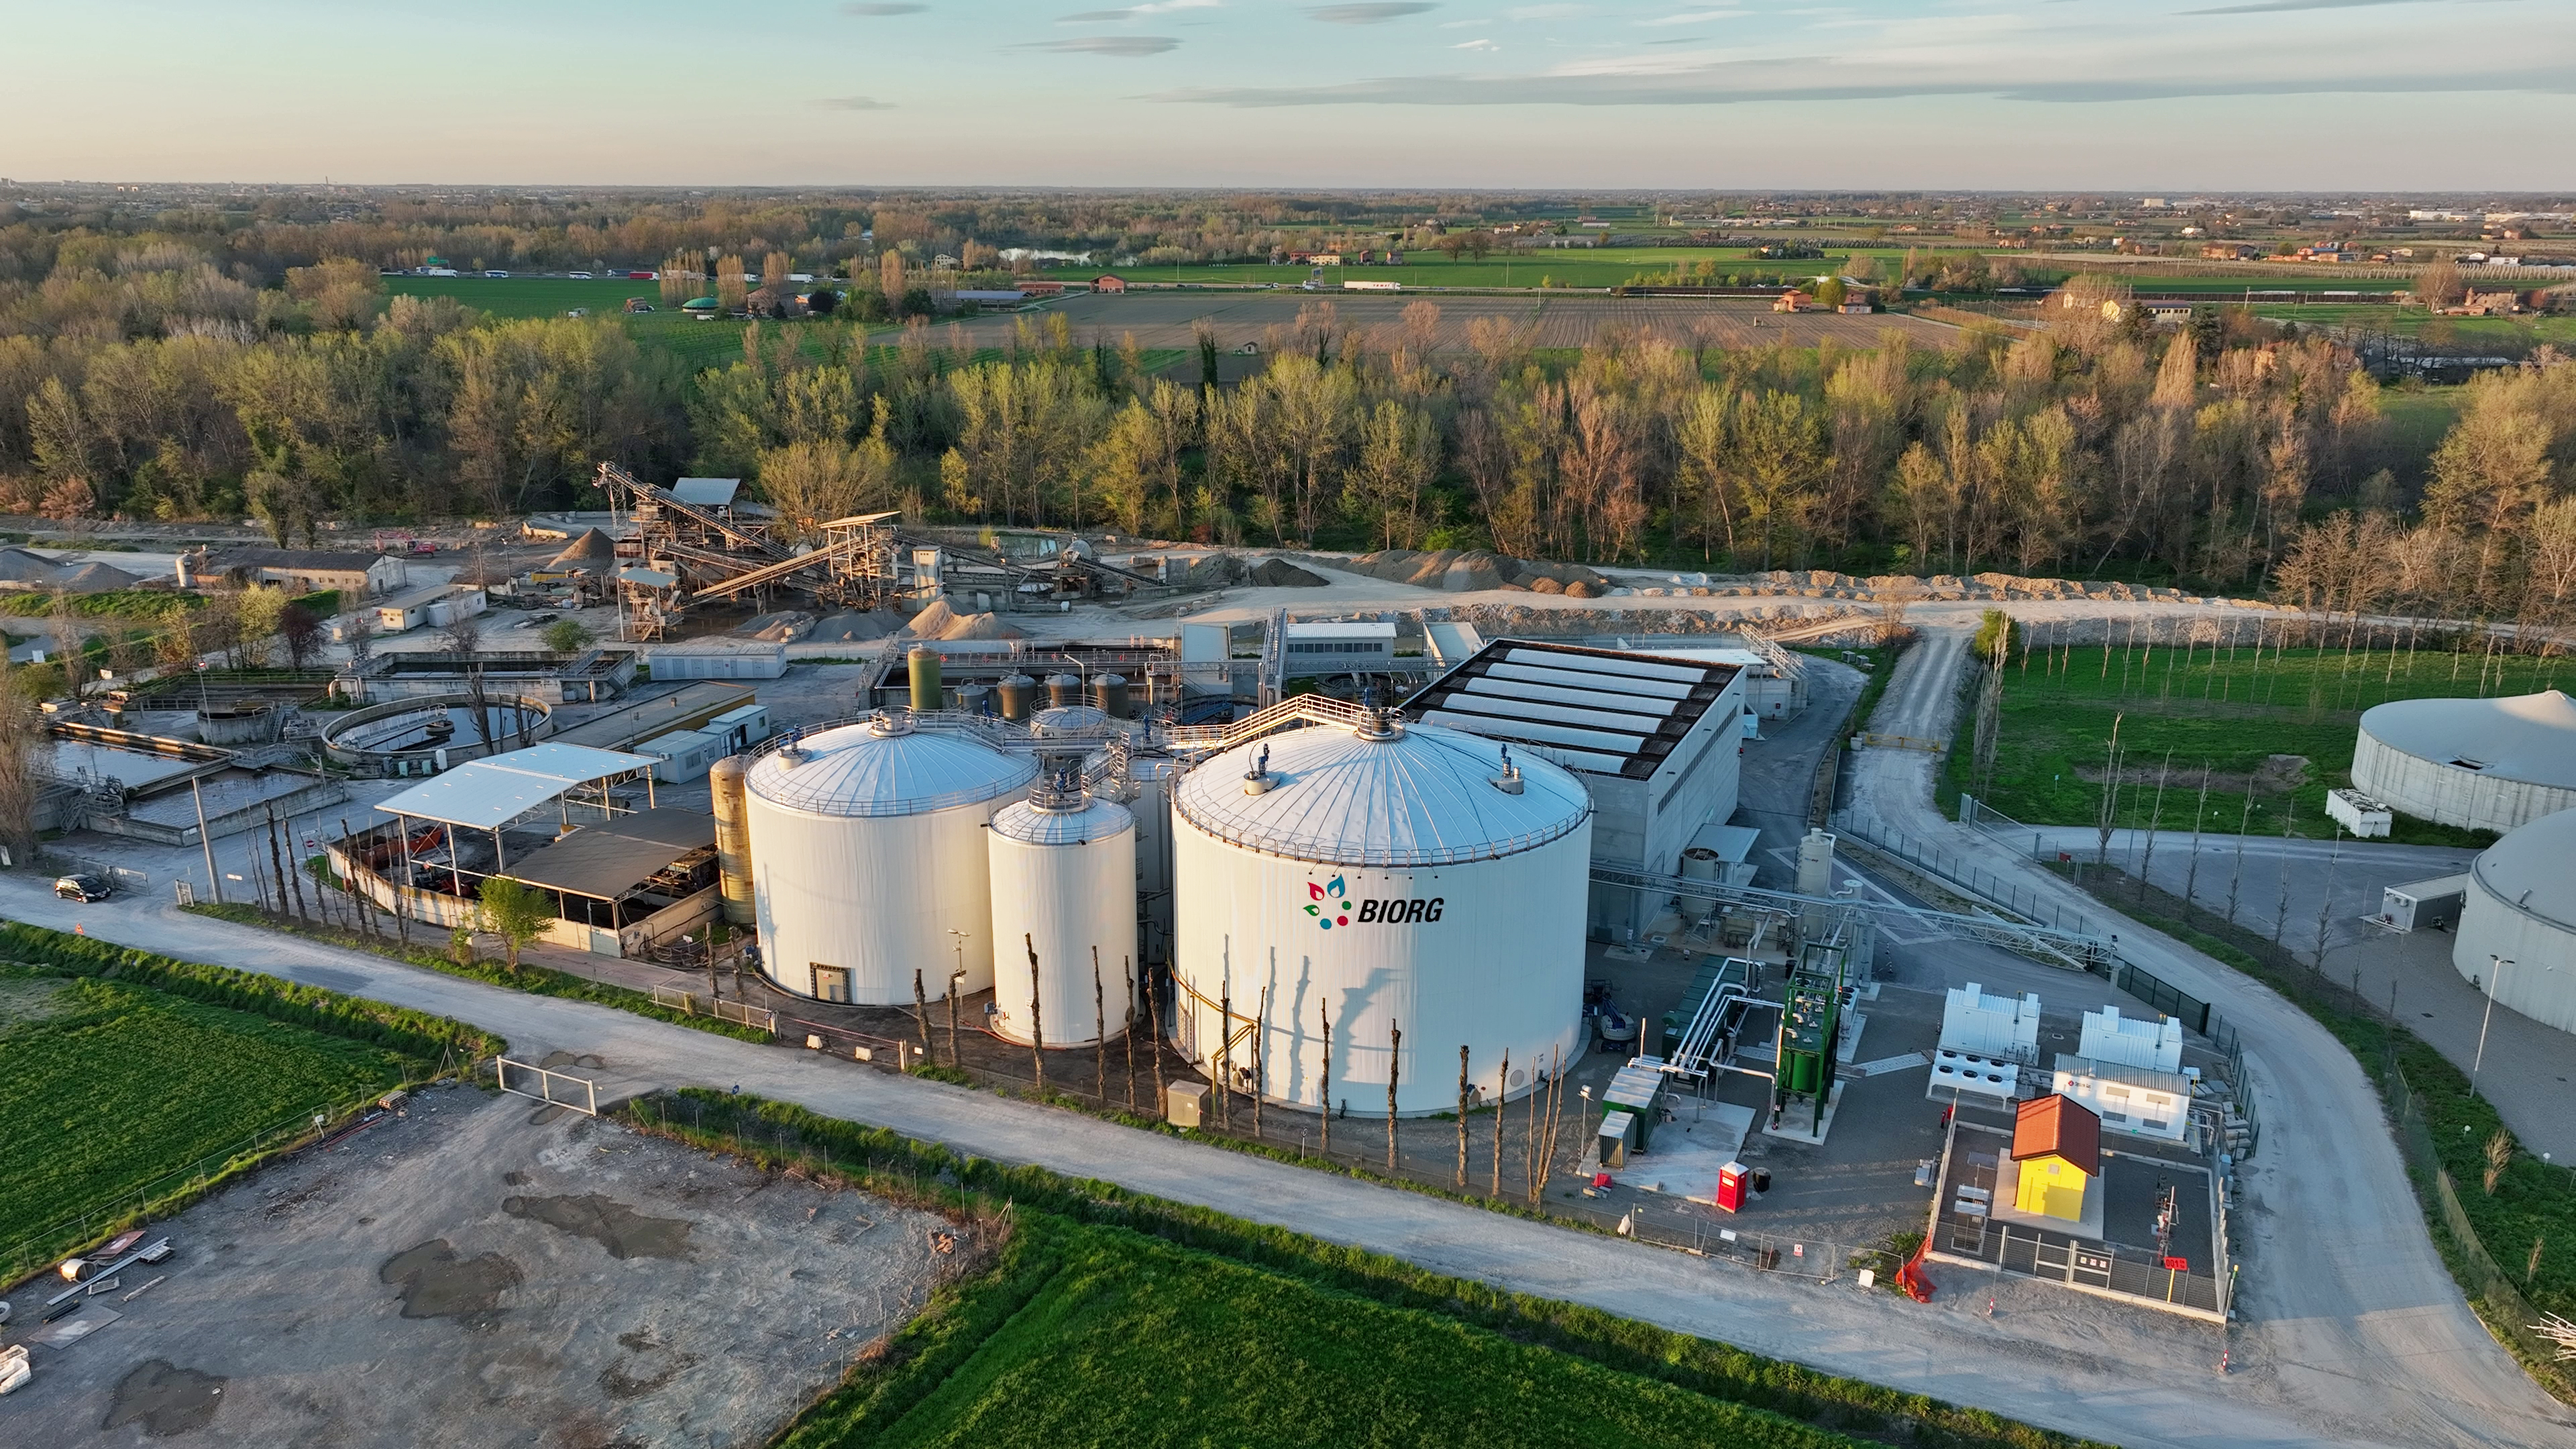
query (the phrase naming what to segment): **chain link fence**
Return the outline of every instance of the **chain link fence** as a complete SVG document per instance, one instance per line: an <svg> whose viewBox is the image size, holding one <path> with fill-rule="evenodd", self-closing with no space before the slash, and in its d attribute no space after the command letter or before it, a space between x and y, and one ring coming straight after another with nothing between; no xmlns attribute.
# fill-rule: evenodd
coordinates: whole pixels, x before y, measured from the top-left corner
<svg viewBox="0 0 2576 1449"><path fill-rule="evenodd" d="M345 1130L396 1088L387 1087L335 1104L320 1105L248 1135L52 1225L0 1246L0 1284L13 1284L126 1227L153 1216L166 1215L266 1157L328 1139Z"/></svg>
<svg viewBox="0 0 2576 1449"><path fill-rule="evenodd" d="M2420 1107L2416 1093L2403 1073L2392 1068L2387 1075L2387 1096L2402 1156L2410 1169L2429 1188L2432 1205L2450 1240L2453 1274L2490 1328L2548 1390L2562 1399L2576 1399L2576 1381L2557 1360L2560 1348L2534 1330L2543 1315L2526 1300L2515 1278L2494 1257L2470 1222L2455 1181L2440 1159L2431 1128Z"/></svg>

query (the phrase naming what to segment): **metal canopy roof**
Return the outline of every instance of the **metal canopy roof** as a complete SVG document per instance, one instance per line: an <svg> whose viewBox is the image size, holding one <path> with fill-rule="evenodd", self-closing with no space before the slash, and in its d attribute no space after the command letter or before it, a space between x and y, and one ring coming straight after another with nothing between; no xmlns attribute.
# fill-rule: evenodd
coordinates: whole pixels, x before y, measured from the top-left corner
<svg viewBox="0 0 2576 1449"><path fill-rule="evenodd" d="M1414 725L1381 740L1339 726L1313 726L1247 743L1209 759L1183 777L1173 795L1174 809L1207 834L1254 850L1317 863L1356 866L1438 865L1493 858L1537 848L1579 828L1591 813L1590 795L1579 780L1543 760L1520 758L1521 793L1497 788L1504 749L1493 742L1443 728ZM1245 794L1245 780L1266 747L1272 786L1260 794Z"/></svg>
<svg viewBox="0 0 2576 1449"><path fill-rule="evenodd" d="M467 763L378 803L378 811L472 828L493 829L582 785L652 768L658 762L652 757L553 742Z"/></svg>
<svg viewBox="0 0 2576 1449"><path fill-rule="evenodd" d="M577 830L511 863L506 875L529 884L604 900L620 899L660 870L692 852L712 848L714 836L713 816L674 808L662 808Z"/></svg>
<svg viewBox="0 0 2576 1449"><path fill-rule="evenodd" d="M2552 689L2529 695L2489 699L2433 698L2394 701L2374 707L2361 715L2360 730L2397 751L2442 765L2497 778L2561 788L2576 788L2576 704L2565 693Z"/></svg>
<svg viewBox="0 0 2576 1449"><path fill-rule="evenodd" d="M1426 722L1532 746L1549 759L1587 773L1647 778L1710 709L1741 670L1737 665L1714 661L1677 661L1582 647L1498 639L1407 701L1407 710Z"/></svg>
<svg viewBox="0 0 2576 1449"><path fill-rule="evenodd" d="M719 478L686 477L675 480L670 489L671 494L683 502L703 506L724 506L732 502L741 484L739 478Z"/></svg>

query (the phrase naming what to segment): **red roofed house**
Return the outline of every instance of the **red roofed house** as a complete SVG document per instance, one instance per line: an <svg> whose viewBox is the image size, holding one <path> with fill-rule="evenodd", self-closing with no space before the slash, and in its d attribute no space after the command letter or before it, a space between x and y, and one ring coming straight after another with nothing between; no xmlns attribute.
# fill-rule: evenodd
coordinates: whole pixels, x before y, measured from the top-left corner
<svg viewBox="0 0 2576 1449"><path fill-rule="evenodd" d="M1094 279L1092 289L1095 294L1115 294L1124 293L1127 289L1127 284L1124 279L1113 274L1103 274Z"/></svg>
<svg viewBox="0 0 2576 1449"><path fill-rule="evenodd" d="M2095 1113L2064 1095L2052 1095L2019 1104L2011 1155L2020 1172L2014 1203L2015 1210L2080 1223L2087 1186L2101 1172L2100 1122Z"/></svg>

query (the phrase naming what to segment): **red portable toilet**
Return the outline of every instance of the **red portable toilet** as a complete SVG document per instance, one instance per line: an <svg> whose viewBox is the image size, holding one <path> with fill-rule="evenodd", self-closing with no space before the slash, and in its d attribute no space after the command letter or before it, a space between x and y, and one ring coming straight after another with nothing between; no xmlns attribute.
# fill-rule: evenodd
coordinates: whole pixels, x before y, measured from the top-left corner
<svg viewBox="0 0 2576 1449"><path fill-rule="evenodd" d="M1731 1212L1739 1212L1743 1207L1748 1187L1750 1170L1739 1162L1731 1162L1721 1167L1714 1200L1716 1207Z"/></svg>

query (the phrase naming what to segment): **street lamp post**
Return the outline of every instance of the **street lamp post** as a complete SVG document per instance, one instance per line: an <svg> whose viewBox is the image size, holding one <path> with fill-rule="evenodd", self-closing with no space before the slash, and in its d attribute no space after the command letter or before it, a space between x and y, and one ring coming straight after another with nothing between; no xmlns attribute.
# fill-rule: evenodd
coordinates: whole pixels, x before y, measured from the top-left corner
<svg viewBox="0 0 2576 1449"><path fill-rule="evenodd" d="M949 928L948 933L953 937L956 953L956 965L949 980L948 995L949 1041L951 1050L950 1065L957 1068L962 1065L958 1052L958 1027L957 1006L965 975L962 957L963 943L969 933L957 928Z"/></svg>
<svg viewBox="0 0 2576 1449"><path fill-rule="evenodd" d="M2471 1085L2475 1095L2495 999L2496 979L2505 966L2517 964L2512 960L2490 953L2491 968L2486 980L2486 1002L2482 1015L2481 1028L2477 1050L2473 1062Z"/></svg>

